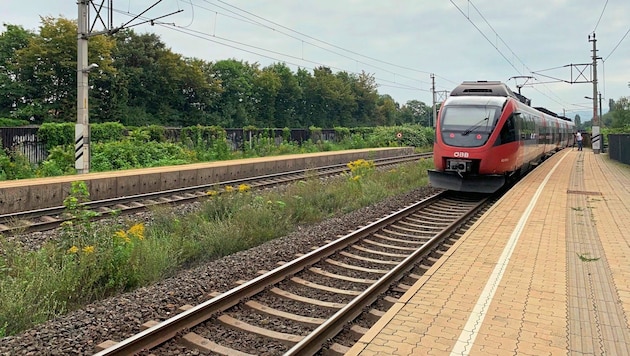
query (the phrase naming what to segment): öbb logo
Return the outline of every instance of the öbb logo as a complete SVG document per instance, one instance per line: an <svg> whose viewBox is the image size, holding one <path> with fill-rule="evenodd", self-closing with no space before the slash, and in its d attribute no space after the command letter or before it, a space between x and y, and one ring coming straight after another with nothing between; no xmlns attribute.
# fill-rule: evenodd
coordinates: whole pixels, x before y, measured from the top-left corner
<svg viewBox="0 0 630 356"><path fill-rule="evenodd" d="M469 157L469 153L467 152L454 152L454 157L463 158L467 158Z"/></svg>

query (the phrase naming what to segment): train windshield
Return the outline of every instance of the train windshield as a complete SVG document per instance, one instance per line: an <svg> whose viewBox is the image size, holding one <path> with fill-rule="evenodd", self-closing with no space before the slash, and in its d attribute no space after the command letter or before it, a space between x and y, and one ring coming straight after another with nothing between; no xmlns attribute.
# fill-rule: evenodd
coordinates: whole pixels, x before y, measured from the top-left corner
<svg viewBox="0 0 630 356"><path fill-rule="evenodd" d="M501 113L501 107L497 106L479 105L449 105L444 107L441 116L441 131L443 141L448 145L462 147L477 147L485 144L497 123Z"/></svg>

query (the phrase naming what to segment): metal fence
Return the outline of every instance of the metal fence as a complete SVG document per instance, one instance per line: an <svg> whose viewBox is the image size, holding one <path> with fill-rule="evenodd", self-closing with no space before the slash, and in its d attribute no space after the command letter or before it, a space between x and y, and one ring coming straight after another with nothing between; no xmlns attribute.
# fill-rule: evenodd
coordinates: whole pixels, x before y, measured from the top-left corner
<svg viewBox="0 0 630 356"><path fill-rule="evenodd" d="M0 127L0 139L2 143L1 149L5 150L8 153L16 152L21 154L28 158L31 163L37 164L46 159L48 154L45 148L45 143L40 140L37 136L38 126L24 126L22 127L16 127L4 128Z"/></svg>
<svg viewBox="0 0 630 356"><path fill-rule="evenodd" d="M622 163L630 165L630 134L609 134L608 137L608 149L609 157L614 160L618 161Z"/></svg>
<svg viewBox="0 0 630 356"><path fill-rule="evenodd" d="M2 142L2 147L7 153L14 152L19 152L29 159L32 164L38 164L46 159L48 154L45 148L45 142L41 140L37 137L38 126L24 126L20 127L0 127L0 138ZM284 140L284 129L263 129L252 131L245 131L242 129L225 129L230 146L234 150L238 150L243 149L248 142L256 141L259 137L274 138L276 143L279 144ZM307 129L291 129L289 133L288 141L300 144L310 139L314 141L336 141L336 132L332 129L323 129L315 134ZM174 142L179 142L181 138L181 128L166 128L165 133L167 140Z"/></svg>

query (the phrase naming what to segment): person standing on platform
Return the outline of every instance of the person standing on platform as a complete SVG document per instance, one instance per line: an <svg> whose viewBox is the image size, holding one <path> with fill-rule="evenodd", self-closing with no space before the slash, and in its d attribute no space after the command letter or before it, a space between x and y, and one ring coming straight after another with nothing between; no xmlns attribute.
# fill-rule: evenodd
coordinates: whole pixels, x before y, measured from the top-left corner
<svg viewBox="0 0 630 356"><path fill-rule="evenodd" d="M577 131L576 135L576 139L578 147L578 151L582 151L583 149L583 138L580 131Z"/></svg>

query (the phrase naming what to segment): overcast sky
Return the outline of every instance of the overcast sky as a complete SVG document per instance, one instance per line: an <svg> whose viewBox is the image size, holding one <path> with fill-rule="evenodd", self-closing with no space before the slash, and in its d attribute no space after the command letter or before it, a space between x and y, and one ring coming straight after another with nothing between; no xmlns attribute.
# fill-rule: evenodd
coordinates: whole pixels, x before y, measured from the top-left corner
<svg viewBox="0 0 630 356"><path fill-rule="evenodd" d="M592 112L592 102L583 97L593 95L592 83L570 84L565 82L591 80L590 67L574 67L570 65L592 63L592 45L587 36L596 32L598 54L604 61L598 63L599 90L602 94L604 112L608 111L608 100L630 95L630 0L380 0L163 0L144 14L144 18L156 18L179 10L183 11L159 20L155 27L148 24L133 27L138 33L155 32L175 53L211 61L233 58L258 63L263 67L276 62L285 62L295 71L297 67L310 69L322 65L330 67L333 71L364 72L373 74L377 80L379 93L390 95L401 104L414 99L431 104L431 73L435 74L436 90L449 91L465 80L496 80L506 82L515 92L517 85L525 84L520 92L532 99L532 104L572 117L578 112ZM0 21L38 31L41 16L77 18L76 0L0 0ZM139 14L158 2L151 0L114 0L114 26L130 21L130 14ZM515 76L534 76L528 82ZM104 1L94 0L97 6Z"/></svg>

